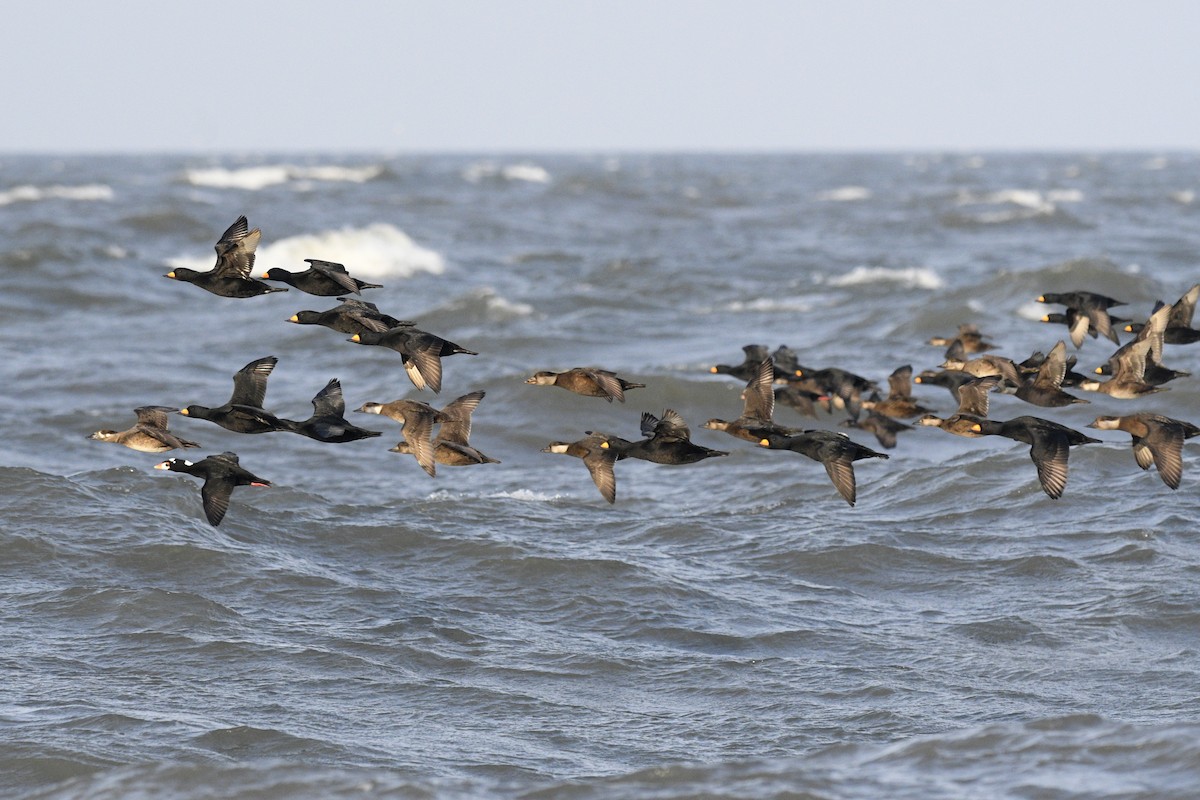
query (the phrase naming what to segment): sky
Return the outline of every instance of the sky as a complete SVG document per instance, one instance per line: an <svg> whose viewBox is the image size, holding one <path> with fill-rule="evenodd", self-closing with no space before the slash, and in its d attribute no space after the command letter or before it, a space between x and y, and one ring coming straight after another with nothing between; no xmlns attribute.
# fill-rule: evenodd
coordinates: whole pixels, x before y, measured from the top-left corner
<svg viewBox="0 0 1200 800"><path fill-rule="evenodd" d="M265 0L175 2L42 0L5 4L0 153L286 152L378 152L1046 150L1189 150L1200 144L1200 4L1192 0L636 0Z"/></svg>

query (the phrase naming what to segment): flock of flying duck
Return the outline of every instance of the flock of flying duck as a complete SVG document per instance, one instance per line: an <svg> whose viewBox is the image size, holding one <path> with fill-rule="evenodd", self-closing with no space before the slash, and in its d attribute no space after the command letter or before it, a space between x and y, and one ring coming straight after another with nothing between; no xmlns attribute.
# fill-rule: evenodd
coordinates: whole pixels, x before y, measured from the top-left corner
<svg viewBox="0 0 1200 800"><path fill-rule="evenodd" d="M884 450L895 447L898 433L912 429L905 419L963 437L1002 436L1029 445L1041 487L1050 498L1058 499L1066 488L1069 447L1101 441L1048 419L1026 415L1003 421L988 419L990 392L1007 393L1036 406L1052 408L1088 402L1065 389L1102 392L1116 399L1134 399L1163 390L1165 382L1188 374L1162 365L1163 345L1200 342L1191 320L1200 291L1197 283L1173 305L1158 304L1146 323L1126 323L1124 330L1136 335L1095 372L1110 377L1103 381L1077 374L1064 342L1020 362L988 353L996 347L973 326L963 325L954 337L930 339L930 344L947 347L942 367L913 376L911 366L900 367L888 377L889 394L881 396L874 382L838 367L811 369L799 364L796 354L784 345L771 354L764 345L745 345L742 364L713 366L710 371L744 381L742 413L734 420L710 419L702 426L772 450L790 450L821 463L837 491L852 507L856 501L855 461L887 456L832 430L786 427L774 421L775 404L784 404L809 417L844 410L849 416L841 425L873 433ZM254 360L235 373L231 398L221 406L146 406L135 409L137 423L125 431L100 430L89 437L153 454L200 446L168 430L168 414L175 412L241 433L291 432L331 444L381 436L348 421L340 383L334 378L312 399L313 413L307 420L285 420L263 409L267 380L278 360L273 356ZM306 258L309 269L295 273L274 267L260 276L317 296L339 297L339 305L325 311L299 311L289 322L320 325L349 336L351 342L396 350L414 387L441 391L443 357L476 352L380 312L374 304L342 295L380 286L352 278L342 264ZM615 462L627 458L679 466L729 454L691 442L690 427L678 412L669 408L660 416L642 413L640 441L588 430L582 440L551 443L542 450L582 459L602 497L612 504L616 498ZM411 456L432 477L438 464L453 466L500 463L469 444L471 417L486 393L477 390L455 399L440 410L420 401L367 402L355 411L386 416L401 424L404 439L390 450ZM240 216L216 243L217 262L211 271L176 268L165 275L225 297L246 298L284 290L251 276L261 232ZM1183 441L1200 434L1194 424L1153 413L1098 417L1087 427L1131 433L1135 460L1144 471L1154 464L1163 483L1175 490L1181 481ZM202 505L209 524L220 525L234 487L272 485L240 466L237 454L225 451L196 462L171 457L154 467L203 478ZM1045 315L1043 322L1066 325L1077 349L1088 335L1119 342L1114 325L1129 321L1108 314L1119 301L1090 291L1039 296L1039 302L1066 306L1064 312ZM524 382L531 385L556 386L582 396L625 402L625 391L645 387L603 369L579 367L561 372L539 371ZM947 388L959 406L951 416L940 418L912 398L913 382Z"/></svg>

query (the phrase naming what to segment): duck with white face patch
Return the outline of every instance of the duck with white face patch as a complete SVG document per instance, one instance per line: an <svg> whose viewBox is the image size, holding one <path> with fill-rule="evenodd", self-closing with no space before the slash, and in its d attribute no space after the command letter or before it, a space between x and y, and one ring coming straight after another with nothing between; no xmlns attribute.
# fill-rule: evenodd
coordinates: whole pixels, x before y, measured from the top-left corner
<svg viewBox="0 0 1200 800"><path fill-rule="evenodd" d="M155 469L179 472L202 478L204 482L201 492L203 508L208 522L214 526L219 526L227 511L233 489L238 486L271 487L271 482L256 476L240 466L238 456L232 451L206 457L197 463L175 457L155 465Z"/></svg>

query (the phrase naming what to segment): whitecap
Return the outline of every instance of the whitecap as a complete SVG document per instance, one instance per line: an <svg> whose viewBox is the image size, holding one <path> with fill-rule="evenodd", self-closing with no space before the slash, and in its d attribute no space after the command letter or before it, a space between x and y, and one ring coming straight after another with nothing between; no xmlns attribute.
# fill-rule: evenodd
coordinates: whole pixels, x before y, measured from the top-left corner
<svg viewBox="0 0 1200 800"><path fill-rule="evenodd" d="M279 165L265 165L232 169L222 167L185 170L186 179L191 185L215 188L234 188L253 191L293 181L315 181L364 183L382 174L383 168L377 164L360 167L350 167L334 165L324 165L305 167L283 164Z"/></svg>
<svg viewBox="0 0 1200 800"><path fill-rule="evenodd" d="M6 205L18 202L33 202L50 199L61 199L81 201L108 201L113 199L114 195L112 188L104 184L85 184L73 186L55 185L43 187L28 185L20 185L0 193L0 205Z"/></svg>
<svg viewBox="0 0 1200 800"><path fill-rule="evenodd" d="M259 190L270 186L286 183L289 178L288 169L284 166L260 166L238 169L215 168L201 169L189 169L185 171L186 180L192 185L216 188L235 188L247 190Z"/></svg>
<svg viewBox="0 0 1200 800"><path fill-rule="evenodd" d="M1018 307L1016 311L1017 316L1023 319L1033 321L1041 321L1049 312L1051 308L1045 304L1034 302L1027 302Z"/></svg>
<svg viewBox="0 0 1200 800"><path fill-rule="evenodd" d="M858 186L844 186L818 193L817 199L821 201L834 202L851 202L862 201L870 199L873 195L872 191L866 187Z"/></svg>
<svg viewBox="0 0 1200 800"><path fill-rule="evenodd" d="M506 165L500 165L490 161L470 164L462 173L463 178L472 183L478 183L484 180L497 178L509 181L521 181L537 183L550 183L550 173L542 167L528 163L521 163Z"/></svg>
<svg viewBox="0 0 1200 800"><path fill-rule="evenodd" d="M472 289L463 295L436 309L431 313L444 314L463 314L474 320L487 320L491 322L500 322L518 318L528 317L534 315L534 307L528 304L511 301L497 294L493 288L485 286Z"/></svg>
<svg viewBox="0 0 1200 800"><path fill-rule="evenodd" d="M814 308L811 299L769 297L771 298L759 298L748 301L732 301L724 306L724 310L735 312L793 312L802 313L809 312Z"/></svg>
<svg viewBox="0 0 1200 800"><path fill-rule="evenodd" d="M1185 205L1190 205L1195 201L1196 193L1194 190L1179 190L1169 194L1170 199L1178 203Z"/></svg>
<svg viewBox="0 0 1200 800"><path fill-rule="evenodd" d="M387 223L377 223L361 228L345 228L289 237L258 248L255 273L277 266L293 270L300 269L307 258L327 260L344 264L354 276L366 279L396 276L407 277L419 272L442 274L445 268L444 259L439 253L415 243L406 233ZM170 258L166 263L172 267L184 267L200 270L212 269L214 261L213 255Z"/></svg>
<svg viewBox="0 0 1200 800"><path fill-rule="evenodd" d="M898 283L907 288L916 288L930 290L941 289L945 284L936 272L931 269L922 267L896 268L857 266L848 273L824 279L825 284L840 287L881 283Z"/></svg>
<svg viewBox="0 0 1200 800"><path fill-rule="evenodd" d="M1077 203L1084 199L1083 193L1077 189L1055 189L1044 192L1033 189L1008 188L981 194L961 190L956 200L959 206L982 205L1009 205L1024 209L1036 215L1051 214L1055 212L1057 203ZM1019 213L1000 211L989 214L980 215L979 219L986 221L1002 221L1023 215Z"/></svg>
<svg viewBox="0 0 1200 800"><path fill-rule="evenodd" d="M560 499L562 495L535 491L527 489L518 489L511 491L500 491L488 495L488 499L513 499L528 502L552 502Z"/></svg>

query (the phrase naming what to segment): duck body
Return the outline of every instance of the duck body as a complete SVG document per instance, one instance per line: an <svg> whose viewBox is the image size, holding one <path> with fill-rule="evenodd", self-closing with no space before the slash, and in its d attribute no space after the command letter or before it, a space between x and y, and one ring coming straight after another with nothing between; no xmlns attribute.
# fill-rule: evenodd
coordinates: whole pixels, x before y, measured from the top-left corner
<svg viewBox="0 0 1200 800"><path fill-rule="evenodd" d="M368 332L354 335L350 341L360 344L386 347L400 353L408 377L418 389L430 388L436 393L440 392L442 377L442 367L441 358L457 354L477 355L478 353L437 336L413 327L396 327L383 332Z"/></svg>
<svg viewBox="0 0 1200 800"><path fill-rule="evenodd" d="M203 508L208 522L215 527L220 525L226 513L233 489L238 486L270 487L272 483L254 475L240 466L238 456L230 451L216 455L211 455L195 463L182 459L173 458L156 465L155 469L185 473L204 480L201 492Z"/></svg>
<svg viewBox="0 0 1200 800"><path fill-rule="evenodd" d="M767 345L751 344L743 346L745 357L743 363L736 365L718 364L710 367L710 373L728 375L744 382L752 379L758 372L760 363L771 358Z"/></svg>
<svg viewBox="0 0 1200 800"><path fill-rule="evenodd" d="M268 378L278 361L275 356L257 359L244 366L233 376L234 388L229 401L221 406L211 407L195 404L182 408L180 415L210 421L233 432L252 434L285 431L294 432L297 422L277 417L263 409Z"/></svg>
<svg viewBox="0 0 1200 800"><path fill-rule="evenodd" d="M1052 499L1060 498L1066 486L1069 447L1089 443L1096 443L1100 441L1055 422L1032 416L1023 416L1004 421L981 419L976 425L976 432L985 435L997 435L1030 445L1030 456L1036 465L1040 484L1044 492Z"/></svg>
<svg viewBox="0 0 1200 800"><path fill-rule="evenodd" d="M450 466L467 466L501 462L484 454L469 443L472 414L485 395L485 391L476 391L460 397L445 406L441 411L441 421L438 435L432 441L434 462ZM412 448L407 441L401 441L390 451L405 454L415 454Z"/></svg>
<svg viewBox="0 0 1200 800"><path fill-rule="evenodd" d="M543 448L542 452L568 455L582 460L589 472L595 485L604 499L611 504L615 503L617 489L614 466L618 458L617 451L604 446L605 441L600 435L589 435L584 439L573 442L553 442Z"/></svg>
<svg viewBox="0 0 1200 800"><path fill-rule="evenodd" d="M792 436L770 434L760 442L761 446L774 450L789 450L803 455L822 464L838 492L849 505L854 506L856 502L856 479L853 466L854 461L869 458L889 459L887 454L877 452L836 432L821 430L811 430Z"/></svg>
<svg viewBox="0 0 1200 800"><path fill-rule="evenodd" d="M1037 372L1032 378L1020 381L1014 393L1020 399L1040 407L1059 407L1090 402L1063 391L1062 386L1067 373L1068 360L1064 341L1059 340L1037 367Z"/></svg>
<svg viewBox="0 0 1200 800"><path fill-rule="evenodd" d="M742 394L743 406L741 415L735 419L730 421L717 418L710 419L703 424L704 428L723 431L736 438L756 443L770 433L785 435L796 433L796 429L785 428L776 424L773 420L775 394L773 389L774 369L773 362L768 358L759 362L754 375L748 382Z"/></svg>
<svg viewBox="0 0 1200 800"><path fill-rule="evenodd" d="M340 381L336 378L329 381L325 387L312 398L313 414L306 420L296 422L294 432L315 440L327 443L343 443L381 436L381 432L357 427L344 418L345 406Z"/></svg>
<svg viewBox="0 0 1200 800"><path fill-rule="evenodd" d="M440 412L424 402L401 399L384 404L369 401L360 407L356 412L378 414L389 417L403 426L403 434L407 449L402 451L413 455L424 471L432 477L436 477L436 472L432 431L433 425L444 421L446 417Z"/></svg>
<svg viewBox="0 0 1200 800"><path fill-rule="evenodd" d="M605 438L601 447L615 450L620 458L634 458L667 465L682 465L696 463L711 457L728 456L729 452L712 449L693 443L690 439L690 430L680 415L672 409L666 409L661 419L648 412L643 413L641 419L641 432L645 438L632 442L614 437Z"/></svg>
<svg viewBox="0 0 1200 800"><path fill-rule="evenodd" d="M1037 298L1038 302L1064 305L1067 309L1063 317L1047 316L1042 320L1046 322L1064 322L1070 330L1070 339L1076 348L1080 347L1086 335L1102 335L1116 343L1120 343L1111 324L1119 319L1109 316L1108 309L1124 302L1097 293L1085 291L1072 291L1061 293L1045 293Z"/></svg>
<svg viewBox="0 0 1200 800"><path fill-rule="evenodd" d="M1122 416L1099 416L1088 427L1104 430L1121 430L1131 434L1133 450L1136 462L1145 471L1154 463L1163 482L1173 490L1177 489L1181 481L1183 468L1182 449L1185 440L1200 435L1200 427L1188 422L1153 413L1145 412Z"/></svg>
<svg viewBox="0 0 1200 800"><path fill-rule="evenodd" d="M246 216L241 216L224 232L215 247L217 259L214 269L205 272L184 268L176 268L167 273L165 277L190 283L219 296L235 298L246 298L274 292L286 291L286 289L274 287L250 277L255 258L255 251L261 238L261 229L249 230Z"/></svg>
<svg viewBox="0 0 1200 800"><path fill-rule="evenodd" d="M863 418L858 420L849 419L842 421L841 425L845 427L858 428L874 435L881 446L887 449L893 449L897 443L897 437L900 432L911 430L911 426L896 419L873 410L869 410Z"/></svg>
<svg viewBox="0 0 1200 800"><path fill-rule="evenodd" d="M561 372L539 371L525 381L526 384L556 386L581 396L602 398L611 403L614 399L625 403L624 392L631 389L644 388L645 384L632 382L617 376L614 372L594 367L577 367Z"/></svg>
<svg viewBox="0 0 1200 800"><path fill-rule="evenodd" d="M320 312L304 310L298 312L286 321L299 324L316 324L351 336L371 333L382 333L394 328L415 326L414 321L400 320L380 312L375 304L351 298L340 298L340 305Z"/></svg>
<svg viewBox="0 0 1200 800"><path fill-rule="evenodd" d="M382 285L364 282L349 275L343 264L315 259L303 259L310 265L308 269L300 272L292 272L279 268L272 268L262 275L263 279L285 283L305 293L317 296L339 296L348 292L359 293L362 289L373 288L382 288Z"/></svg>
<svg viewBox="0 0 1200 800"><path fill-rule="evenodd" d="M177 436L168 430L167 414L179 409L161 406L145 406L134 409L138 422L132 427L124 431L99 430L86 437L93 440L115 443L140 452L157 453L178 449L200 447L197 443Z"/></svg>

